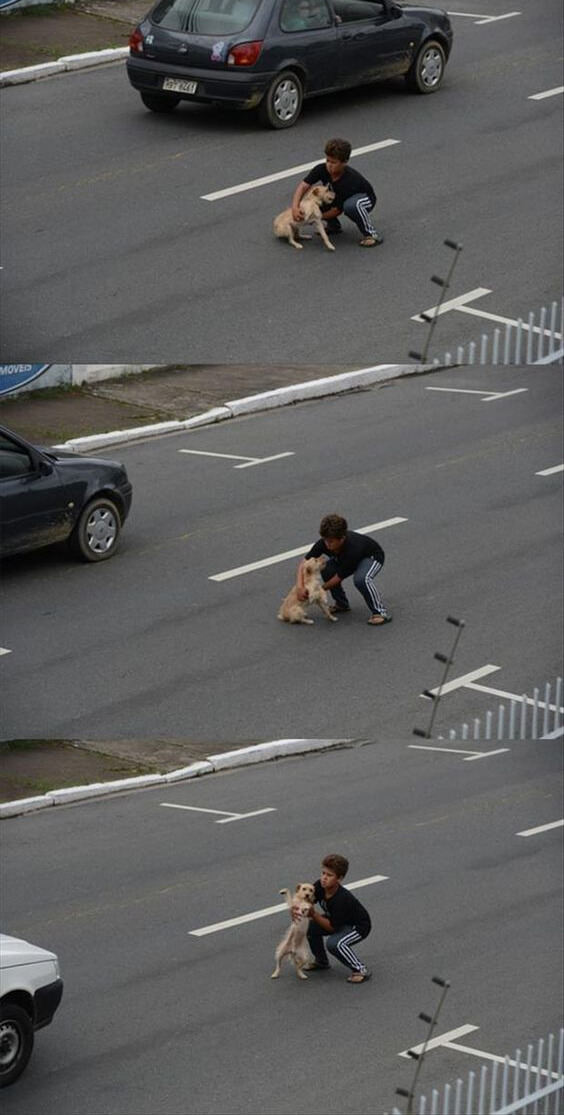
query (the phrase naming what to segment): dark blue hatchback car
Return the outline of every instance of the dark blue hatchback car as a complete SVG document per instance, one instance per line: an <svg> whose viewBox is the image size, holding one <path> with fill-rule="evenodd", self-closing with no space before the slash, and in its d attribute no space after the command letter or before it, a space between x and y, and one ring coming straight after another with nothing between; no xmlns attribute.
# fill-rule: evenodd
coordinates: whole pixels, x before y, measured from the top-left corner
<svg viewBox="0 0 564 1115"><path fill-rule="evenodd" d="M404 5L392 0L160 0L131 35L127 73L146 107L155 112L170 112L183 100L216 104L242 109L256 109L264 123L275 128L289 128L299 118L304 98L404 75L409 86L422 93L432 93L440 86L452 45L452 28L447 12L437 8Z"/></svg>

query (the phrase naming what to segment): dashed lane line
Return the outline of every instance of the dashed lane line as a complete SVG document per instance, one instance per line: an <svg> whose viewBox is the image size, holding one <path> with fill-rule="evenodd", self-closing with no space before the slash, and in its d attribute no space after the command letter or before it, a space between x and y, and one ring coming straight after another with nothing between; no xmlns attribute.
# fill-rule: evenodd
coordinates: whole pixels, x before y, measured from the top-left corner
<svg viewBox="0 0 564 1115"><path fill-rule="evenodd" d="M201 199L211 201L219 200L234 194L245 192L298 174L312 169L318 159L312 159L310 162L291 167L281 171L252 180L247 181L234 186L215 191L205 195L201 195ZM351 157L356 157L373 151L382 149L399 144L400 140L390 138L379 142L354 149L351 153Z"/></svg>
<svg viewBox="0 0 564 1115"><path fill-rule="evenodd" d="M313 543L307 543L296 548L243 566L210 576L208 579L219 582L281 562L297 556L303 556L311 547ZM407 522L407 518L395 517L390 519L363 527L355 528L357 533L366 534L392 526ZM492 667L493 670L500 667Z"/></svg>
<svg viewBox="0 0 564 1115"><path fill-rule="evenodd" d="M273 915L287 909L287 903L285 902L259 910L197 929L189 931L189 935L200 937ZM346 884L348 890L356 890L379 882L386 881L389 877L381 875L377 875Z"/></svg>
<svg viewBox="0 0 564 1115"><path fill-rule="evenodd" d="M549 823L526 830L520 831L515 835L526 837L539 834L540 833L560 827L564 827L564 819L562 819L557 821Z"/></svg>

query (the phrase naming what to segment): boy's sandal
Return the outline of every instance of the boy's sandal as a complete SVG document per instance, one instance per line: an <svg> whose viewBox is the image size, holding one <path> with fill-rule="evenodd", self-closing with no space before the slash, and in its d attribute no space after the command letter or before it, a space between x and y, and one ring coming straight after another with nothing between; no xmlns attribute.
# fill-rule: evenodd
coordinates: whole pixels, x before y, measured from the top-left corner
<svg viewBox="0 0 564 1115"><path fill-rule="evenodd" d="M311 962L311 963L304 965L304 971L326 970L330 967L329 963L325 964L321 964L316 961Z"/></svg>
<svg viewBox="0 0 564 1115"><path fill-rule="evenodd" d="M369 236L364 238L359 242L360 246L367 247L371 247L376 246L383 243L383 238L379 234L377 237Z"/></svg>
<svg viewBox="0 0 564 1115"><path fill-rule="evenodd" d="M377 626L383 625L392 621L392 615L382 616L378 615L374 615L367 621L368 625L372 625Z"/></svg>
<svg viewBox="0 0 564 1115"><path fill-rule="evenodd" d="M351 976L347 977L347 982L355 984L365 982L369 980L372 976L372 971L367 970L363 973L353 973Z"/></svg>
<svg viewBox="0 0 564 1115"><path fill-rule="evenodd" d="M329 610L332 615L336 614L349 612L351 609L349 604L345 605L337 603L334 603L329 606Z"/></svg>

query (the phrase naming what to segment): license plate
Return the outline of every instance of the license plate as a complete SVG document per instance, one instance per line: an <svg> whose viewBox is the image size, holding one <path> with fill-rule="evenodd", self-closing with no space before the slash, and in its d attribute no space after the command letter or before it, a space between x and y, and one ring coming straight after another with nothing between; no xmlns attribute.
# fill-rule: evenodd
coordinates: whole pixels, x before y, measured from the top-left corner
<svg viewBox="0 0 564 1115"><path fill-rule="evenodd" d="M162 87L165 90L188 94L195 94L197 90L197 82L179 79L165 78Z"/></svg>

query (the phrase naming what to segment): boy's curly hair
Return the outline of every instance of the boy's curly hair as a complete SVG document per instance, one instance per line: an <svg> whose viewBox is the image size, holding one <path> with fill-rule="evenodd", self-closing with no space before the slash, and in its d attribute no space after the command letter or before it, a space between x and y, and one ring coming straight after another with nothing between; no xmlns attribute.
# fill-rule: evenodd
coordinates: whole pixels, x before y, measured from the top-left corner
<svg viewBox="0 0 564 1115"><path fill-rule="evenodd" d="M349 862L347 858L339 854L328 854L322 861L322 866L333 872L341 879L345 877L348 871L349 866Z"/></svg>
<svg viewBox="0 0 564 1115"><path fill-rule="evenodd" d="M340 162L347 163L350 158L352 148L349 141L339 138L333 138L326 142L324 150L325 155L339 160Z"/></svg>
<svg viewBox="0 0 564 1115"><path fill-rule="evenodd" d="M341 538L345 537L348 528L348 524L346 519L336 513L330 513L321 520L319 531L321 538Z"/></svg>

